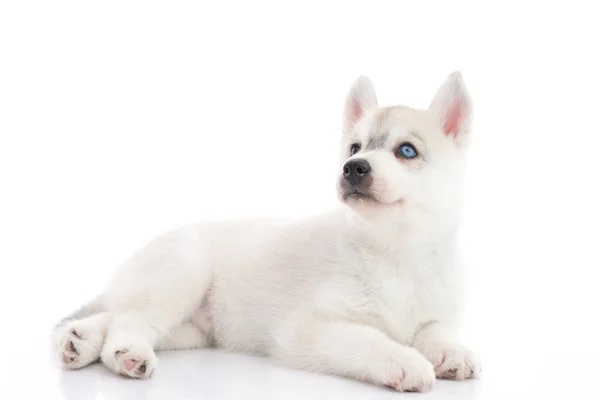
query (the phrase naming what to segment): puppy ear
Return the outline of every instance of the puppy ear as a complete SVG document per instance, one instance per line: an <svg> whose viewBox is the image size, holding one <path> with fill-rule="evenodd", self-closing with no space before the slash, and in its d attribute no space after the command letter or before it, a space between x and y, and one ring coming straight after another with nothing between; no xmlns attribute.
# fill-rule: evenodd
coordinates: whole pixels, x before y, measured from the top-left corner
<svg viewBox="0 0 600 400"><path fill-rule="evenodd" d="M369 78L363 76L359 76L352 85L347 95L344 109L343 128L344 135L351 132L355 124L372 108L377 106L377 100L374 88Z"/></svg>
<svg viewBox="0 0 600 400"><path fill-rule="evenodd" d="M468 93L461 73L457 71L449 75L445 81L438 90L429 108L429 111L440 125L446 135L463 143L468 138L471 126L472 106L471 99Z"/></svg>

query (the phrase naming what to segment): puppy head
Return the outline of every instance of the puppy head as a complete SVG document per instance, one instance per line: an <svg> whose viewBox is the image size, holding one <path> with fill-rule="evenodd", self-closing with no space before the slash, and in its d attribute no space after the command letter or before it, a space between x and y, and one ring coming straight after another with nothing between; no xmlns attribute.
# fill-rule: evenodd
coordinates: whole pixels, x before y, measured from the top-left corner
<svg viewBox="0 0 600 400"><path fill-rule="evenodd" d="M418 222L419 217L429 216L429 221L439 227L440 218L450 219L457 214L462 191L463 167L470 135L471 101L460 72L453 72L437 91L428 109L419 110L403 106L379 107L373 86L368 78L360 77L355 81L347 95L343 119L342 162L338 184L338 195L340 200L356 213L364 217L400 218L410 222Z"/></svg>

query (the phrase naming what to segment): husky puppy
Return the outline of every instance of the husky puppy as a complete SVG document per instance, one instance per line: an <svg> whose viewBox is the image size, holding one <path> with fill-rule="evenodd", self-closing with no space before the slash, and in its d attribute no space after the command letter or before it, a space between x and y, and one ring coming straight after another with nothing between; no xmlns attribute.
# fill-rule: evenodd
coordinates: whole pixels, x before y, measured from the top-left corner
<svg viewBox="0 0 600 400"><path fill-rule="evenodd" d="M343 116L338 188L340 206L331 212L298 221L250 219L227 222L206 222L178 228L157 238L123 264L101 294L57 325L53 336L63 367L76 370L98 360L113 372L134 378L151 378L159 364L154 351L211 347L271 357L288 367L351 378L404 391L431 391L437 378L460 380L477 377L481 370L476 355L457 341L457 326L461 304L461 269L456 246L466 154L470 135L471 101L460 72L451 73L441 86L426 111L403 106L379 107L371 80L360 76L348 91Z"/></svg>

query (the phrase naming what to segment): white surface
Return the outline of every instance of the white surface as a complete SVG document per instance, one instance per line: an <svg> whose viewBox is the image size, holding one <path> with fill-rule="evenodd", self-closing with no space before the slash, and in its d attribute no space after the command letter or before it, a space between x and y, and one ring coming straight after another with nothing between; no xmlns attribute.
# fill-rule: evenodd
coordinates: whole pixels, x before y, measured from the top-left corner
<svg viewBox="0 0 600 400"><path fill-rule="evenodd" d="M343 379L289 370L272 365L269 360L208 350L160 353L159 370L151 380L142 381L116 376L97 363L80 371L61 371L54 357L49 361L44 346L36 346L26 351L20 343L9 351L13 361L10 365L11 370L20 372L11 374L10 382L3 383L1 391L3 399L64 399L68 400L137 399L223 399L390 399L394 398L457 399L504 399L509 398L538 399L595 399L596 360L600 354L597 349L576 353L570 347L562 346L539 353L529 349L529 343L523 343L521 348L516 348L514 343L500 343L487 351L484 376L481 380L464 382L438 381L433 392L425 394L400 394L390 390ZM43 337L36 338L25 335L25 339L35 339L36 343L43 342ZM20 325L20 330L27 331L38 327L31 327Z"/></svg>
<svg viewBox="0 0 600 400"><path fill-rule="evenodd" d="M434 392L421 397L442 399L593 398L600 332L598 321L600 262L598 258L600 135L598 124L599 62L595 51L600 33L592 3L503 2L494 8L487 2L408 2L316 3L204 2L23 2L0 3L0 310L2 317L0 399L68 399L389 398L403 395L348 381L280 369L264 360L204 351L160 355L160 367L153 381L131 381L108 374L100 364L77 372L60 373L49 348L48 332L52 324L100 290L113 268L154 235L174 226L202 219L260 215L305 216L333 204L341 111L345 92L358 73L371 76L382 104L402 103L425 108L442 79L453 69L462 69L475 103L474 141L471 155L463 243L472 273L463 340L483 358L484 378L477 382L439 382Z"/></svg>

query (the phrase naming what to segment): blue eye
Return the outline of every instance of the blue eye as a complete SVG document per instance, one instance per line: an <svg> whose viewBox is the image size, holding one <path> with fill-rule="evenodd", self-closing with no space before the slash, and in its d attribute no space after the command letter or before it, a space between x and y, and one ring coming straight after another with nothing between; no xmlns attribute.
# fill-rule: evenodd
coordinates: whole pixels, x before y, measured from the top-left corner
<svg viewBox="0 0 600 400"><path fill-rule="evenodd" d="M409 159L415 158L418 154L414 146L408 143L403 143L403 144L399 146L398 150L396 152L397 156L404 158Z"/></svg>

